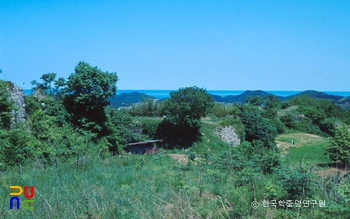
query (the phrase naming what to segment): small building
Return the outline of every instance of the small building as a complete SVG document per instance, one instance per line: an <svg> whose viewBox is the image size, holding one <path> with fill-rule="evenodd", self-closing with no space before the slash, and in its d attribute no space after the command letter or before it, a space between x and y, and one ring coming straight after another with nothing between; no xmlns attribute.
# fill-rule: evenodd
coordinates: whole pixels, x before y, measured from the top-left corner
<svg viewBox="0 0 350 219"><path fill-rule="evenodd" d="M159 152L159 147L158 147L154 144L161 142L163 142L163 140L147 140L149 141L137 142L133 143L129 143L126 148L126 151L136 154L153 154Z"/></svg>

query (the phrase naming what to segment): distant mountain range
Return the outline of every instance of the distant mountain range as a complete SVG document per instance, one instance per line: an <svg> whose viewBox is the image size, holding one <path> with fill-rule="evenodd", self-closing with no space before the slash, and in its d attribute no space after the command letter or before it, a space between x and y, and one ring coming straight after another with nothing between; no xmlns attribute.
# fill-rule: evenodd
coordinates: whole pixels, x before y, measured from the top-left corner
<svg viewBox="0 0 350 219"><path fill-rule="evenodd" d="M350 109L350 96L344 97L345 96L331 95L327 94L322 92L320 92L313 90L308 90L298 94L289 96L284 99L287 100L293 98L297 96L305 95L309 96L313 98L320 99L325 99L330 101L344 108L349 109Z"/></svg>
<svg viewBox="0 0 350 219"><path fill-rule="evenodd" d="M122 93L114 96L109 99L110 103L112 106L117 108L120 107L126 107L131 106L131 105L136 103L141 102L150 98L154 99L154 97L138 92L132 92L130 93Z"/></svg>
<svg viewBox="0 0 350 219"><path fill-rule="evenodd" d="M247 97L252 96L250 97L259 96L263 98L271 94L261 90L257 90L251 91L253 90L248 90L238 95L230 95L222 97L223 96L215 95L210 95L214 98L215 102L229 103L233 103L236 102L241 103L245 101ZM286 97L283 97L275 95L277 97L282 101Z"/></svg>
<svg viewBox="0 0 350 219"><path fill-rule="evenodd" d="M336 104L346 108L350 109L350 97L347 97L327 94L322 92L320 92L313 90L307 90L297 94L285 97L274 95L282 101L288 100L298 96L305 95L318 99L326 99ZM111 105L114 107L127 107L133 104L150 98L154 99L154 97L142 93L136 92L132 92L130 93L122 93L111 98L110 99ZM235 95L222 96L210 94L213 98L215 102L228 103L232 103L236 102L239 103L243 103L249 96L253 97L255 96L259 96L263 98L271 94L261 90L247 90L241 94Z"/></svg>

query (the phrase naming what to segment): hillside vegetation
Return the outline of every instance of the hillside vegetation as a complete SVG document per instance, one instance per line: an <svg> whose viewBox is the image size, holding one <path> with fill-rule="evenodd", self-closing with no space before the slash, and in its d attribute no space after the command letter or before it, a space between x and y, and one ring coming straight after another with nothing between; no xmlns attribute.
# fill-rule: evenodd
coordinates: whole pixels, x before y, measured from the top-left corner
<svg viewBox="0 0 350 219"><path fill-rule="evenodd" d="M33 94L25 97L27 118L25 122L14 122L13 117L18 109L8 92L9 82L0 82L0 172L0 194L4 197L0 207L0 218L223 218L346 218L350 213L348 206L350 202L349 156L350 150L349 111L328 100L318 99L303 95L284 100L272 95L260 96L247 96L243 103L224 104L216 103L204 88L186 87L170 93L170 98L160 102L148 98L130 108L118 109L110 106L109 100L116 94L117 74L103 71L84 62L80 62L68 79L57 78L55 73L44 74L39 82L33 81ZM35 186L35 206L33 210L9 209L10 196L9 185ZM161 149L157 154L140 155L126 152L127 144L152 139L163 139L157 146ZM22 193L20 200L26 199Z"/></svg>

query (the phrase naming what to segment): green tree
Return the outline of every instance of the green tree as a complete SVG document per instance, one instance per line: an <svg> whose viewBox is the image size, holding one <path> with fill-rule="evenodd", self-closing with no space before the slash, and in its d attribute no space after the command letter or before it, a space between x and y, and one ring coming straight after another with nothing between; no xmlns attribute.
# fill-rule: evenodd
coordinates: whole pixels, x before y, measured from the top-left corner
<svg viewBox="0 0 350 219"><path fill-rule="evenodd" d="M334 137L332 138L331 139L331 144L325 147L325 150L328 154L331 160L334 161L340 160L344 165L347 170L350 158L350 126L343 124L335 129Z"/></svg>
<svg viewBox="0 0 350 219"><path fill-rule="evenodd" d="M264 98L265 102L264 112L264 116L272 120L276 118L278 109L279 109L280 101L277 97L271 94Z"/></svg>
<svg viewBox="0 0 350 219"><path fill-rule="evenodd" d="M253 97L249 96L246 98L245 102L249 102L248 103L253 105L256 106L261 106L259 105L263 104L264 101L263 98L257 95Z"/></svg>
<svg viewBox="0 0 350 219"><path fill-rule="evenodd" d="M296 122L294 118L291 114L287 114L285 115L284 115L280 117L280 121L288 128L292 129L296 129L297 127Z"/></svg>
<svg viewBox="0 0 350 219"><path fill-rule="evenodd" d="M0 130L0 167L5 164L9 166L20 165L24 165L27 159L31 158L34 148L32 143L35 139L28 129L24 126L20 125L18 128L14 128L8 131L4 130Z"/></svg>
<svg viewBox="0 0 350 219"><path fill-rule="evenodd" d="M61 77L56 80L56 73L48 73L44 74L39 78L44 82L40 83L35 80L31 81L32 89L32 91L38 91L42 93L43 94L47 94L52 95L58 97L62 97L58 94L63 94L59 91L65 86L65 79Z"/></svg>
<svg viewBox="0 0 350 219"><path fill-rule="evenodd" d="M213 100L211 96L207 92L204 88L199 88L195 86L191 87L181 88L177 91L170 93L170 100L165 104L164 110L167 116L168 121L175 125L183 128L198 129L200 128L200 121L201 117L205 117L213 107Z"/></svg>
<svg viewBox="0 0 350 219"><path fill-rule="evenodd" d="M112 107L106 107L105 111L106 113L107 119L104 130L105 136L106 141L107 139L109 149L113 154L117 153L121 153L121 148L127 144L127 143L145 140L141 134L142 130L141 129L141 125L134 121L132 117L128 113L126 110L118 110Z"/></svg>
<svg viewBox="0 0 350 219"><path fill-rule="evenodd" d="M267 147L274 147L275 143L274 142L275 138L277 135L277 131L272 121L266 118L261 114L260 110L254 107L248 106L241 106L244 108L242 108L240 117L243 124L245 126L246 138L247 141L251 142L254 140L260 140L265 143L263 144Z"/></svg>
<svg viewBox="0 0 350 219"><path fill-rule="evenodd" d="M116 94L116 85L118 78L115 73L104 72L96 67L92 67L87 63L83 62L79 62L75 68L75 72L70 75L67 82L65 101L66 110L72 115L72 122L76 125L95 132L100 132L106 119L104 108L109 105L109 98Z"/></svg>
<svg viewBox="0 0 350 219"><path fill-rule="evenodd" d="M312 174L308 173L304 168L300 167L295 169L285 168L275 168L275 175L277 179L277 183L283 188L283 192L279 195L286 200L290 199L295 200L301 200L311 198L314 193L315 183Z"/></svg>
<svg viewBox="0 0 350 219"><path fill-rule="evenodd" d="M52 116L57 119L58 125L61 126L68 121L68 114L64 106L63 101L64 93L62 89L65 85L65 79L62 77L56 80L56 73L49 73L41 75L40 79L44 82L39 83L35 80L31 82L32 86L32 91L36 91L33 94L25 96L26 106L26 110L30 118L37 110L41 109L48 115Z"/></svg>
<svg viewBox="0 0 350 219"><path fill-rule="evenodd" d="M194 142L198 140L199 136L200 121L201 117L205 117L213 107L213 99L207 92L204 88L199 88L195 86L193 87L180 88L178 91L171 92L170 95L171 98L164 102L164 107L163 109L164 113L167 117L163 122L159 124L156 137L165 139L170 145L174 145L191 146Z"/></svg>

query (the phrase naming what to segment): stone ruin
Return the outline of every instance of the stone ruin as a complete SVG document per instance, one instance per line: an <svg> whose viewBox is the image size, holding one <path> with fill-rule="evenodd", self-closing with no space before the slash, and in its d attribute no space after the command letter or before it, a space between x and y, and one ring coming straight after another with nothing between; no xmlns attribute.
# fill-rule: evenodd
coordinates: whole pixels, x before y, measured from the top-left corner
<svg viewBox="0 0 350 219"><path fill-rule="evenodd" d="M235 128L234 130L233 126L229 125L230 126L226 126L217 128L216 132L214 133L217 135L225 142L234 146L236 146L240 144L240 140L239 136L235 133Z"/></svg>
<svg viewBox="0 0 350 219"><path fill-rule="evenodd" d="M10 96L10 97L14 102L18 109L16 112L12 112L13 116L12 119L12 123L23 122L27 121L26 120L26 115L24 95L23 89L19 87L12 83L11 84L9 88Z"/></svg>

